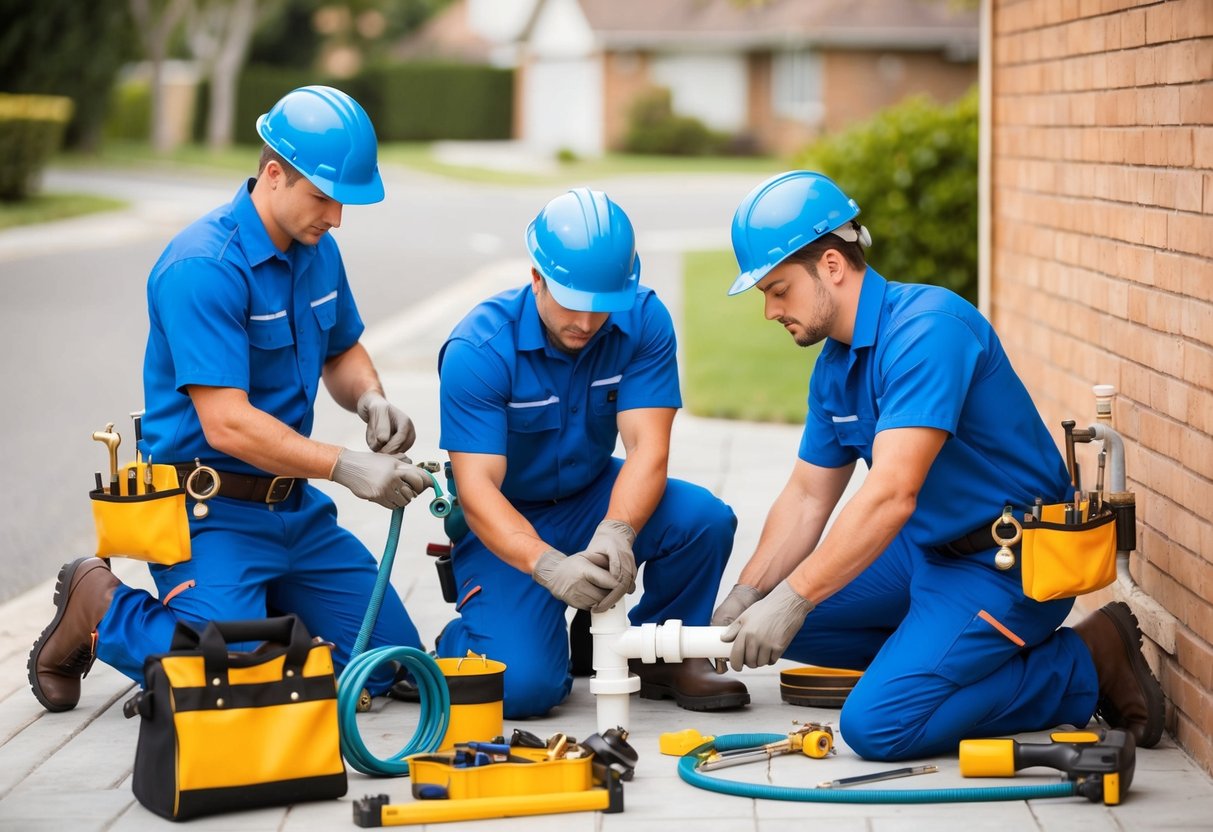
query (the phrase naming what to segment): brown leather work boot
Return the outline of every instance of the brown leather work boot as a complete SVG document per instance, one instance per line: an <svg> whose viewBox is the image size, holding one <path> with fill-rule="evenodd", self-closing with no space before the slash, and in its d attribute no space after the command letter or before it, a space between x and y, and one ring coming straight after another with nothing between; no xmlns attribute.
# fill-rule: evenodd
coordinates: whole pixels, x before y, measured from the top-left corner
<svg viewBox="0 0 1213 832"><path fill-rule="evenodd" d="M47 710L54 712L70 710L76 706L80 697L81 679L88 674L95 659L96 628L108 609L114 590L120 583L104 560L93 557L78 559L62 567L57 580L54 599L57 609L55 616L32 647L28 662L28 676L34 695Z"/></svg>
<svg viewBox="0 0 1213 832"><path fill-rule="evenodd" d="M715 711L741 707L749 704L750 697L744 684L738 680L716 674L711 663L706 659L695 658L679 663L667 663L661 660L653 664L646 664L634 659L629 661L629 669L641 679L640 696L647 699L660 699L673 698L678 706L691 711Z"/></svg>
<svg viewBox="0 0 1213 832"><path fill-rule="evenodd" d="M1112 602L1095 611L1073 627L1090 651L1098 675L1099 691L1096 714L1113 728L1120 728L1132 733L1139 747L1154 747L1161 739L1165 717L1164 695L1159 683L1153 675L1141 652L1142 636L1137 620L1124 602Z"/></svg>

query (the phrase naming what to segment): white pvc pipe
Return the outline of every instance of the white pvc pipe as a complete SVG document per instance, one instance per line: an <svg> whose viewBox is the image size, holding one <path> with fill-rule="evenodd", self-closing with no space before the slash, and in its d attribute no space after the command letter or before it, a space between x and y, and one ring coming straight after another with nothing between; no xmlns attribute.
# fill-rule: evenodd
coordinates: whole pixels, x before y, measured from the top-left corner
<svg viewBox="0 0 1213 832"><path fill-rule="evenodd" d="M678 662L691 658L723 658L730 655L732 645L720 640L726 627L686 627L677 619L661 624L651 623L628 627L625 609L621 603L602 613L591 613L591 628L594 676L590 682L590 690L597 698L597 728L600 733L611 728L627 728L630 694L640 689L640 678L629 673L628 659L638 659L645 663L654 663L659 660Z"/></svg>

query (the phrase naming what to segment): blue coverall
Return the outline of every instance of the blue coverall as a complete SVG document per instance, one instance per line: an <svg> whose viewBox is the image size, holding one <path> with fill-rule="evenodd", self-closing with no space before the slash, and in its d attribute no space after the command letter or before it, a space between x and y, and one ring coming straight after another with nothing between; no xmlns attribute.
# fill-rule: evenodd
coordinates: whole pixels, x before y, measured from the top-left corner
<svg viewBox="0 0 1213 832"><path fill-rule="evenodd" d="M150 329L144 365L145 407L143 452L157 463L191 463L195 458L221 472L273 476L209 447L186 389L190 384L246 390L251 404L306 436L310 433L323 363L355 345L364 328L348 284L338 247L329 234L312 247L295 242L283 253L274 246L252 203L250 179L232 200L189 226L174 238L152 270L147 289ZM366 547L337 523L333 500L306 483L298 483L286 500L273 505L222 497L208 499L209 516L190 519L192 559L170 567L150 565L161 601L144 591L120 585L98 629L97 657L134 679L141 680L145 657L168 650L176 623L264 618L268 611L298 614L311 634L332 641L338 671L347 663L378 573L376 562ZM369 646L420 646L419 634L394 591L387 593Z"/></svg>
<svg viewBox="0 0 1213 832"><path fill-rule="evenodd" d="M450 452L504 455L508 462L501 492L534 527L541 538L566 555L582 550L604 516L622 460L612 457L618 434L616 414L627 409L681 407L674 332L668 311L651 289L641 287L631 311L613 313L576 357L557 350L549 343L529 285L502 293L478 305L455 328L438 357L441 382L441 447ZM437 647L442 656L463 656L469 650L506 663L504 713L508 719L542 715L565 699L571 688L565 603L490 551L470 532L452 550L460 616L445 627ZM644 594L629 614L633 623L679 619L694 626L708 623L737 523L732 510L704 488L671 478L660 502L634 543L634 555L644 567Z"/></svg>
<svg viewBox="0 0 1213 832"><path fill-rule="evenodd" d="M1085 726L1095 708L1098 686L1093 662L1082 640L1069 629L1057 629L1072 608L1073 598L1040 603L1023 595L1019 560L1006 572L993 566L997 545L967 557L945 557L936 548L992 523L1009 504L1021 518L1038 496L1048 503L1065 502L1070 480L1055 445L991 326L972 305L944 288L888 282L870 267L864 276L851 345L827 339L811 376L808 414L798 457L820 467L840 467L861 459L870 466L875 435L883 430L925 426L950 434L926 476L913 515L883 554L846 587L814 608L783 656L800 662L866 670L842 710L840 731L850 747L868 760L893 760L956 752L959 739L1041 729L1065 723Z"/></svg>

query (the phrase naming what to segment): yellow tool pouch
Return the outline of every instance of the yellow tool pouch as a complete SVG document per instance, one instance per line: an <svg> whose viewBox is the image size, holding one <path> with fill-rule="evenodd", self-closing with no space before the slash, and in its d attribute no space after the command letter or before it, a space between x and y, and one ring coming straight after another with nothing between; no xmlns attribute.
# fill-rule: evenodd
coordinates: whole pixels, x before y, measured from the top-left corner
<svg viewBox="0 0 1213 832"><path fill-rule="evenodd" d="M329 643L311 639L303 623L295 615L256 621L209 623L202 634L179 622L170 653L150 657L144 665L145 688L123 706L127 716L142 715L133 774L133 792L141 804L162 817L178 820L227 811L342 797L347 791L347 777L339 746L336 684ZM265 641L252 652L229 652L228 642Z"/></svg>
<svg viewBox="0 0 1213 832"><path fill-rule="evenodd" d="M1028 514L1022 523L1021 568L1023 591L1029 597L1042 602L1061 598L1072 597L1097 590L1109 585L1116 579L1117 517L1114 512L1103 513L1081 524L1067 525L1063 524L1065 504L1043 505L1040 521Z"/></svg>
<svg viewBox="0 0 1213 832"><path fill-rule="evenodd" d="M179 486L176 469L172 466L153 464L151 468L154 492L146 493L146 463L128 463L120 472L118 491L128 483L134 483L134 494L111 494L102 489L92 490L90 495L97 537L97 557L125 557L170 566L190 559L191 551L185 489Z"/></svg>

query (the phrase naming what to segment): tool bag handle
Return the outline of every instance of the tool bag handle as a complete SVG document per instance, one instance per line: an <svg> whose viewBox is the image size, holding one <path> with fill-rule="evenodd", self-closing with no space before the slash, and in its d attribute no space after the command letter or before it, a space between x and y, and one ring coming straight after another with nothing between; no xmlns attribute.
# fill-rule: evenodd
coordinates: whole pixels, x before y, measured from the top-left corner
<svg viewBox="0 0 1213 832"><path fill-rule="evenodd" d="M286 647L284 670L293 669L300 675L312 645L311 637L302 621L295 614L273 618L237 621L210 621L200 635L196 629L183 622L178 622L173 638L171 650L199 649L202 653L208 678L219 676L226 680L228 667L259 663L264 659L251 653L229 654L227 644L235 642L259 641Z"/></svg>

